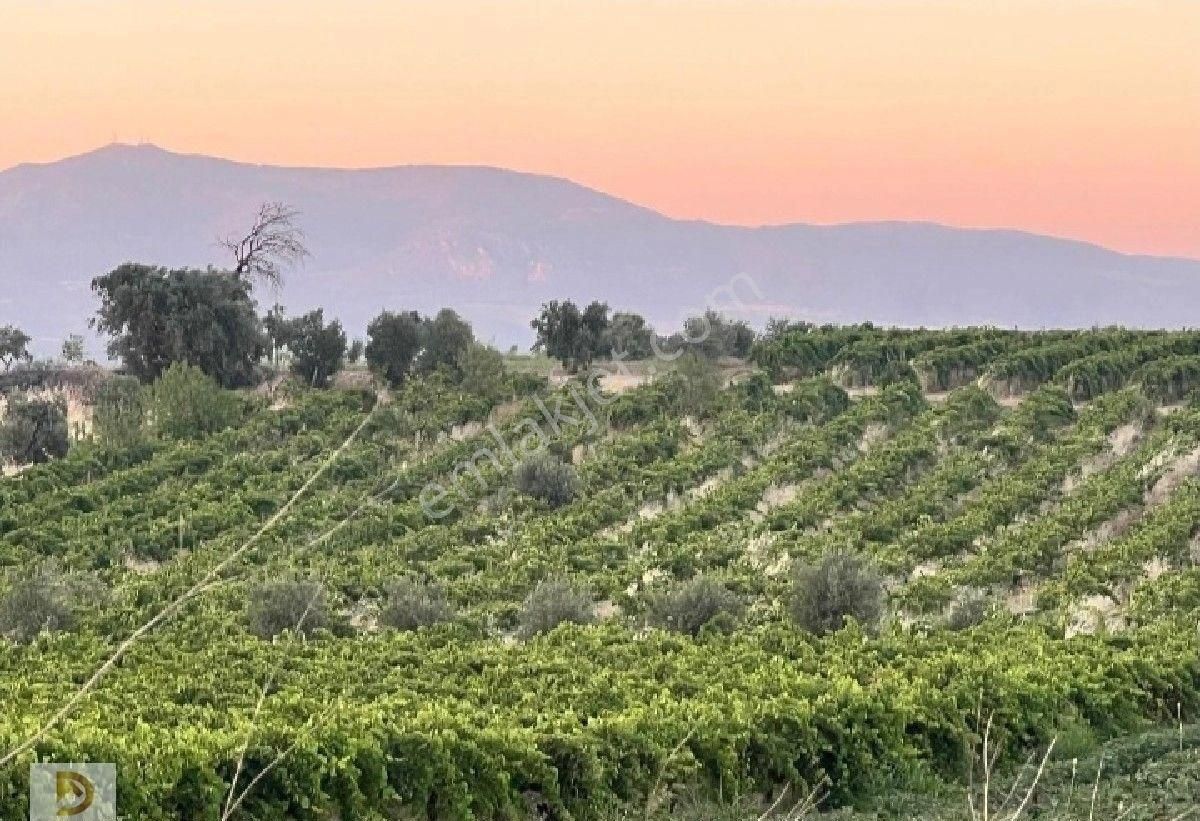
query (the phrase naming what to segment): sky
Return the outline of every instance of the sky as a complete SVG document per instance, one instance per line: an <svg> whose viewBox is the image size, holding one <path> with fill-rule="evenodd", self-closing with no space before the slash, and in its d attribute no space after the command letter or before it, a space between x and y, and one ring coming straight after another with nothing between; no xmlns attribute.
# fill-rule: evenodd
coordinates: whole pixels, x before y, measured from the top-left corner
<svg viewBox="0 0 1200 821"><path fill-rule="evenodd" d="M350 167L421 163L484 164L560 175L675 216L741 224L913 219L967 226L1018 228L1093 241L1119 250L1200 257L1200 3L1195 0L810 0L353 0L211 0L189 4L147 0L0 0L0 169L26 161L49 161L120 140L262 163Z"/></svg>

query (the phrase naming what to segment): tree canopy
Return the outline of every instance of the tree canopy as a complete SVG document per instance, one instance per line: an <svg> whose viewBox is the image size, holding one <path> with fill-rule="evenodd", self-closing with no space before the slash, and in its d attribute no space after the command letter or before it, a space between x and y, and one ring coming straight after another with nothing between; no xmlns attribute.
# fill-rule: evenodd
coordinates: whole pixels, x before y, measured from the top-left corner
<svg viewBox="0 0 1200 821"><path fill-rule="evenodd" d="M30 336L15 326L8 325L0 328L0 363L6 371L10 369L12 365L21 360L30 360L31 356L28 349L28 345L32 340Z"/></svg>
<svg viewBox="0 0 1200 821"><path fill-rule="evenodd" d="M172 269L129 263L93 280L92 288L102 303L92 326L110 337L107 349L110 356L120 359L126 371L145 382L156 380L172 363L191 363L225 387L240 387L256 382L256 366L265 351L265 339L247 281L216 270Z"/></svg>
<svg viewBox="0 0 1200 821"><path fill-rule="evenodd" d="M631 360L641 360L649 358L654 354L655 332L641 315L629 312L615 312L612 317L609 330L612 355Z"/></svg>
<svg viewBox="0 0 1200 821"><path fill-rule="evenodd" d="M432 372L440 368L457 371L461 358L474 341L474 335L471 325L451 309L443 308L433 319L424 321L422 349L417 365L420 372Z"/></svg>
<svg viewBox="0 0 1200 821"><path fill-rule="evenodd" d="M0 457L19 464L40 463L65 456L69 447L68 429L65 403L60 399L30 398L14 392L7 399L7 409L0 427Z"/></svg>
<svg viewBox="0 0 1200 821"><path fill-rule="evenodd" d="M608 304L596 301L592 302L582 311L570 300L560 302L556 300L545 304L539 316L530 322L537 335L535 350L543 350L550 356L560 361L571 373L588 367L595 358L609 355L612 350L612 341L609 332Z"/></svg>
<svg viewBox="0 0 1200 821"><path fill-rule="evenodd" d="M71 334L64 341L61 348L61 356L63 360L69 364L79 364L83 362L85 355L85 345L83 337L77 334Z"/></svg>
<svg viewBox="0 0 1200 821"><path fill-rule="evenodd" d="M414 361L422 348L423 320L416 311L397 313L385 311L370 322L367 331L368 339L365 349L366 360L371 370L393 386L402 384L412 369Z"/></svg>
<svg viewBox="0 0 1200 821"><path fill-rule="evenodd" d="M714 359L724 356L743 358L748 356L755 340L755 333L746 322L739 320L732 320L711 309L700 316L692 317L685 321L685 341L703 356Z"/></svg>
<svg viewBox="0 0 1200 821"><path fill-rule="evenodd" d="M292 354L291 370L298 377L314 387L326 387L332 377L343 365L347 346L347 338L340 322L335 320L325 325L322 309L318 309L288 321L286 336L288 348Z"/></svg>

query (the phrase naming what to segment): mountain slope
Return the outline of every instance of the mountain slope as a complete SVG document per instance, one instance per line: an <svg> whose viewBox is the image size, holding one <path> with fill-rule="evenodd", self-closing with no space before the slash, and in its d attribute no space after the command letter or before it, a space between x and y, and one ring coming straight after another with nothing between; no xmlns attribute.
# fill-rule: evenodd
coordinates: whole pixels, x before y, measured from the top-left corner
<svg viewBox="0 0 1200 821"><path fill-rule="evenodd" d="M832 226L793 225L750 228L677 220L558 178L480 167L411 166L363 170L281 168L176 154L149 146L115 145L53 164L19 166L0 173L0 324L17 321L40 339L42 352L52 351L63 334L81 330L96 306L87 286L92 277L128 260L174 265L223 264L216 238L241 229L263 199L282 200L299 209L313 255L306 268L292 273L280 294L260 293L260 302L281 301L293 312L319 304L343 319L354 334L383 307L431 309L450 303L474 320L483 335L502 343L529 341L528 321L540 303L550 298L605 299L615 306L637 309L665 325L699 309L734 278L744 315L753 320L784 313L822 321L873 321L930 325L982 323L1036 327L1105 324L1176 326L1192 323L1200 300L1200 261L1122 255L1083 243L1009 231L963 230L922 223L867 223Z"/></svg>

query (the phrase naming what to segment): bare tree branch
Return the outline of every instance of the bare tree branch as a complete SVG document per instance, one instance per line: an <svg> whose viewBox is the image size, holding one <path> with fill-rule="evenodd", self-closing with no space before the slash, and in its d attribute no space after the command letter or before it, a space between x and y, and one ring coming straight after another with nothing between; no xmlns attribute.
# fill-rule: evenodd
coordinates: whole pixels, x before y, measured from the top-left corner
<svg viewBox="0 0 1200 821"><path fill-rule="evenodd" d="M274 286L280 285L284 270L304 261L310 254L304 242L304 233L297 223L300 212L281 202L266 202L261 205L250 231L243 237L230 236L220 241L220 245L232 254L234 261L233 276L245 279L255 278Z"/></svg>

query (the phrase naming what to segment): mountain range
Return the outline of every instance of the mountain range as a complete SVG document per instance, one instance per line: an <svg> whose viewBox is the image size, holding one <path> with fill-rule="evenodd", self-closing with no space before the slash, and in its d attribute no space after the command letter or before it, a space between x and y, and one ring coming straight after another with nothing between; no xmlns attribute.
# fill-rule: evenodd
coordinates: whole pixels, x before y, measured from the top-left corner
<svg viewBox="0 0 1200 821"><path fill-rule="evenodd" d="M292 314L320 305L360 337L369 318L385 308L431 311L448 304L473 321L480 337L504 346L531 342L528 322L549 299L604 300L615 308L639 310L664 331L711 304L760 325L769 316L927 326L982 324L1036 328L1118 324L1149 327L1193 326L1200 306L1200 260L1129 255L1082 242L1009 230L963 229L928 223L894 222L746 227L676 219L560 178L487 167L414 165L360 170L278 167L174 153L153 146L117 144L48 164L24 164L0 172L0 325L15 323L35 336L38 353L54 353L65 334L84 331L97 306L88 286L92 278L128 260L178 267L229 264L216 240L245 229L263 201L282 201L299 210L312 258L288 274L280 292L259 288L260 306L281 302Z"/></svg>

